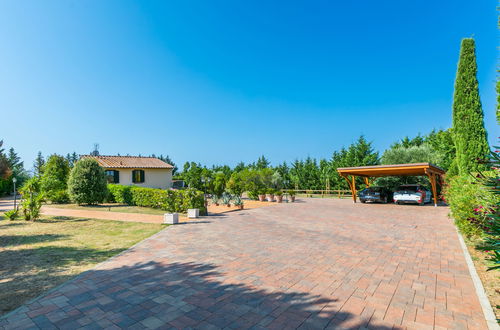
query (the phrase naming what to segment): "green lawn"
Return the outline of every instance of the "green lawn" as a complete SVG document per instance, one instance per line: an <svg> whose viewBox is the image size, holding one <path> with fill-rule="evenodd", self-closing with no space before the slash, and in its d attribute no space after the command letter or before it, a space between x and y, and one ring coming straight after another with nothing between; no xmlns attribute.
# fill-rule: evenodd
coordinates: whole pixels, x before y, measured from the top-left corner
<svg viewBox="0 0 500 330"><path fill-rule="evenodd" d="M62 283L101 262L117 254L144 239L161 230L166 225L91 219L83 219L63 217L45 217L34 222L22 220L11 221L4 219L0 221L0 315L12 310L49 289Z"/></svg>
<svg viewBox="0 0 500 330"><path fill-rule="evenodd" d="M162 215L166 212L164 210L156 209L145 207L133 206L129 206L125 204L121 204L109 203L110 204L90 205L64 204L46 204L45 206L49 207L60 208L64 208L80 210L99 211L119 212L132 213L136 213L158 215Z"/></svg>

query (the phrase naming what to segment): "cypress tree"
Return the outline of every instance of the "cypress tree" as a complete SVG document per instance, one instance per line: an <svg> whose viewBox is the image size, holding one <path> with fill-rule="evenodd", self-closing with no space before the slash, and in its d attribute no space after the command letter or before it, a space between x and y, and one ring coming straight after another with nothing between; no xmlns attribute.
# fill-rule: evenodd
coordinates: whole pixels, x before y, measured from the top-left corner
<svg viewBox="0 0 500 330"><path fill-rule="evenodd" d="M453 137L456 148L456 154L455 165L459 174L465 174L482 169L484 167L478 163L478 159L484 158L489 152L489 148L487 140L487 134L484 125L483 113L479 93L477 74L477 68L474 39L470 38L466 38L462 40L460 55L455 83L453 106Z"/></svg>

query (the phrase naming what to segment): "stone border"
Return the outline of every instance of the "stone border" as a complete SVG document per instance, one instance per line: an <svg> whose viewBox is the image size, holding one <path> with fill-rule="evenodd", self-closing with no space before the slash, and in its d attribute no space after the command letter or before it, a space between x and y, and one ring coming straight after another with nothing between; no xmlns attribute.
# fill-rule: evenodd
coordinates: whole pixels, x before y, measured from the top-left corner
<svg viewBox="0 0 500 330"><path fill-rule="evenodd" d="M470 255L468 249L462 236L455 226L460 244L462 248L467 265L480 303L485 317L486 322L488 326L489 330L499 330L500 328L488 298L486 295L484 288L475 268L474 264Z"/></svg>

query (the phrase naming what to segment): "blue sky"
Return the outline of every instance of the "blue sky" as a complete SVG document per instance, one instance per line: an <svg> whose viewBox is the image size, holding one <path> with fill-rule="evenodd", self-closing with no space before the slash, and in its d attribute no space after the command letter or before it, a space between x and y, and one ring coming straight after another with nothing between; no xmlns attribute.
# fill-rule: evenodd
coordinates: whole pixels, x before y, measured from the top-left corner
<svg viewBox="0 0 500 330"><path fill-rule="evenodd" d="M481 94L490 143L494 143L499 133L495 120L495 74L498 42L496 1L443 0L439 1L139 1L5 1L0 1L0 139L17 150L29 169L39 149L43 154L76 152L82 154L90 152L94 143L99 143L101 154L169 154L178 165L191 159L206 165L255 161L263 153L274 163L312 156L329 158L332 152L351 143L363 133L381 152L398 138L450 126L453 87L461 37L474 36L476 40Z"/></svg>

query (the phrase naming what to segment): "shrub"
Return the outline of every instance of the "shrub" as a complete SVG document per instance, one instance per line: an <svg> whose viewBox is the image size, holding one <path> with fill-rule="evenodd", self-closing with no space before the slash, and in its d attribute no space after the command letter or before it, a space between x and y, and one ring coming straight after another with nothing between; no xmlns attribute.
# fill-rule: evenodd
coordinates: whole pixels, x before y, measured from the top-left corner
<svg viewBox="0 0 500 330"><path fill-rule="evenodd" d="M118 185L114 184L108 184L108 189L109 191L108 198L107 198L109 202L113 202L125 204L130 205L132 205L132 199L131 186Z"/></svg>
<svg viewBox="0 0 500 330"><path fill-rule="evenodd" d="M10 210L4 213L5 216L10 220L14 220L16 219L18 215L18 210L16 209L12 209L14 210Z"/></svg>
<svg viewBox="0 0 500 330"><path fill-rule="evenodd" d="M107 195L107 182L104 171L94 159L80 159L71 170L68 182L68 192L71 200L79 204L95 204L102 203Z"/></svg>
<svg viewBox="0 0 500 330"><path fill-rule="evenodd" d="M487 219L486 214L491 207L494 197L491 192L486 189L477 179L471 176L457 176L452 178L448 181L444 191L445 197L447 202L450 206L452 216L455 220L456 225L464 235L468 237L475 236L481 236L487 225Z"/></svg>
<svg viewBox="0 0 500 330"><path fill-rule="evenodd" d="M54 203L66 203L69 201L69 197L67 193L67 182L70 169L68 161L64 157L57 155L51 155L43 168L43 174L41 178L40 185L41 192L43 192L44 198Z"/></svg>
<svg viewBox="0 0 500 330"><path fill-rule="evenodd" d="M21 206L25 219L26 220L35 220L39 217L43 195L40 191L40 183L38 177L33 177L26 182L20 191L23 199Z"/></svg>
<svg viewBox="0 0 500 330"><path fill-rule="evenodd" d="M201 210L201 214L205 212L205 204L203 192L190 188L183 190L166 190L150 188L130 186L113 185L109 185L110 196L117 202L137 206L154 208L163 210L169 212L174 212L185 213L190 208L197 208Z"/></svg>

